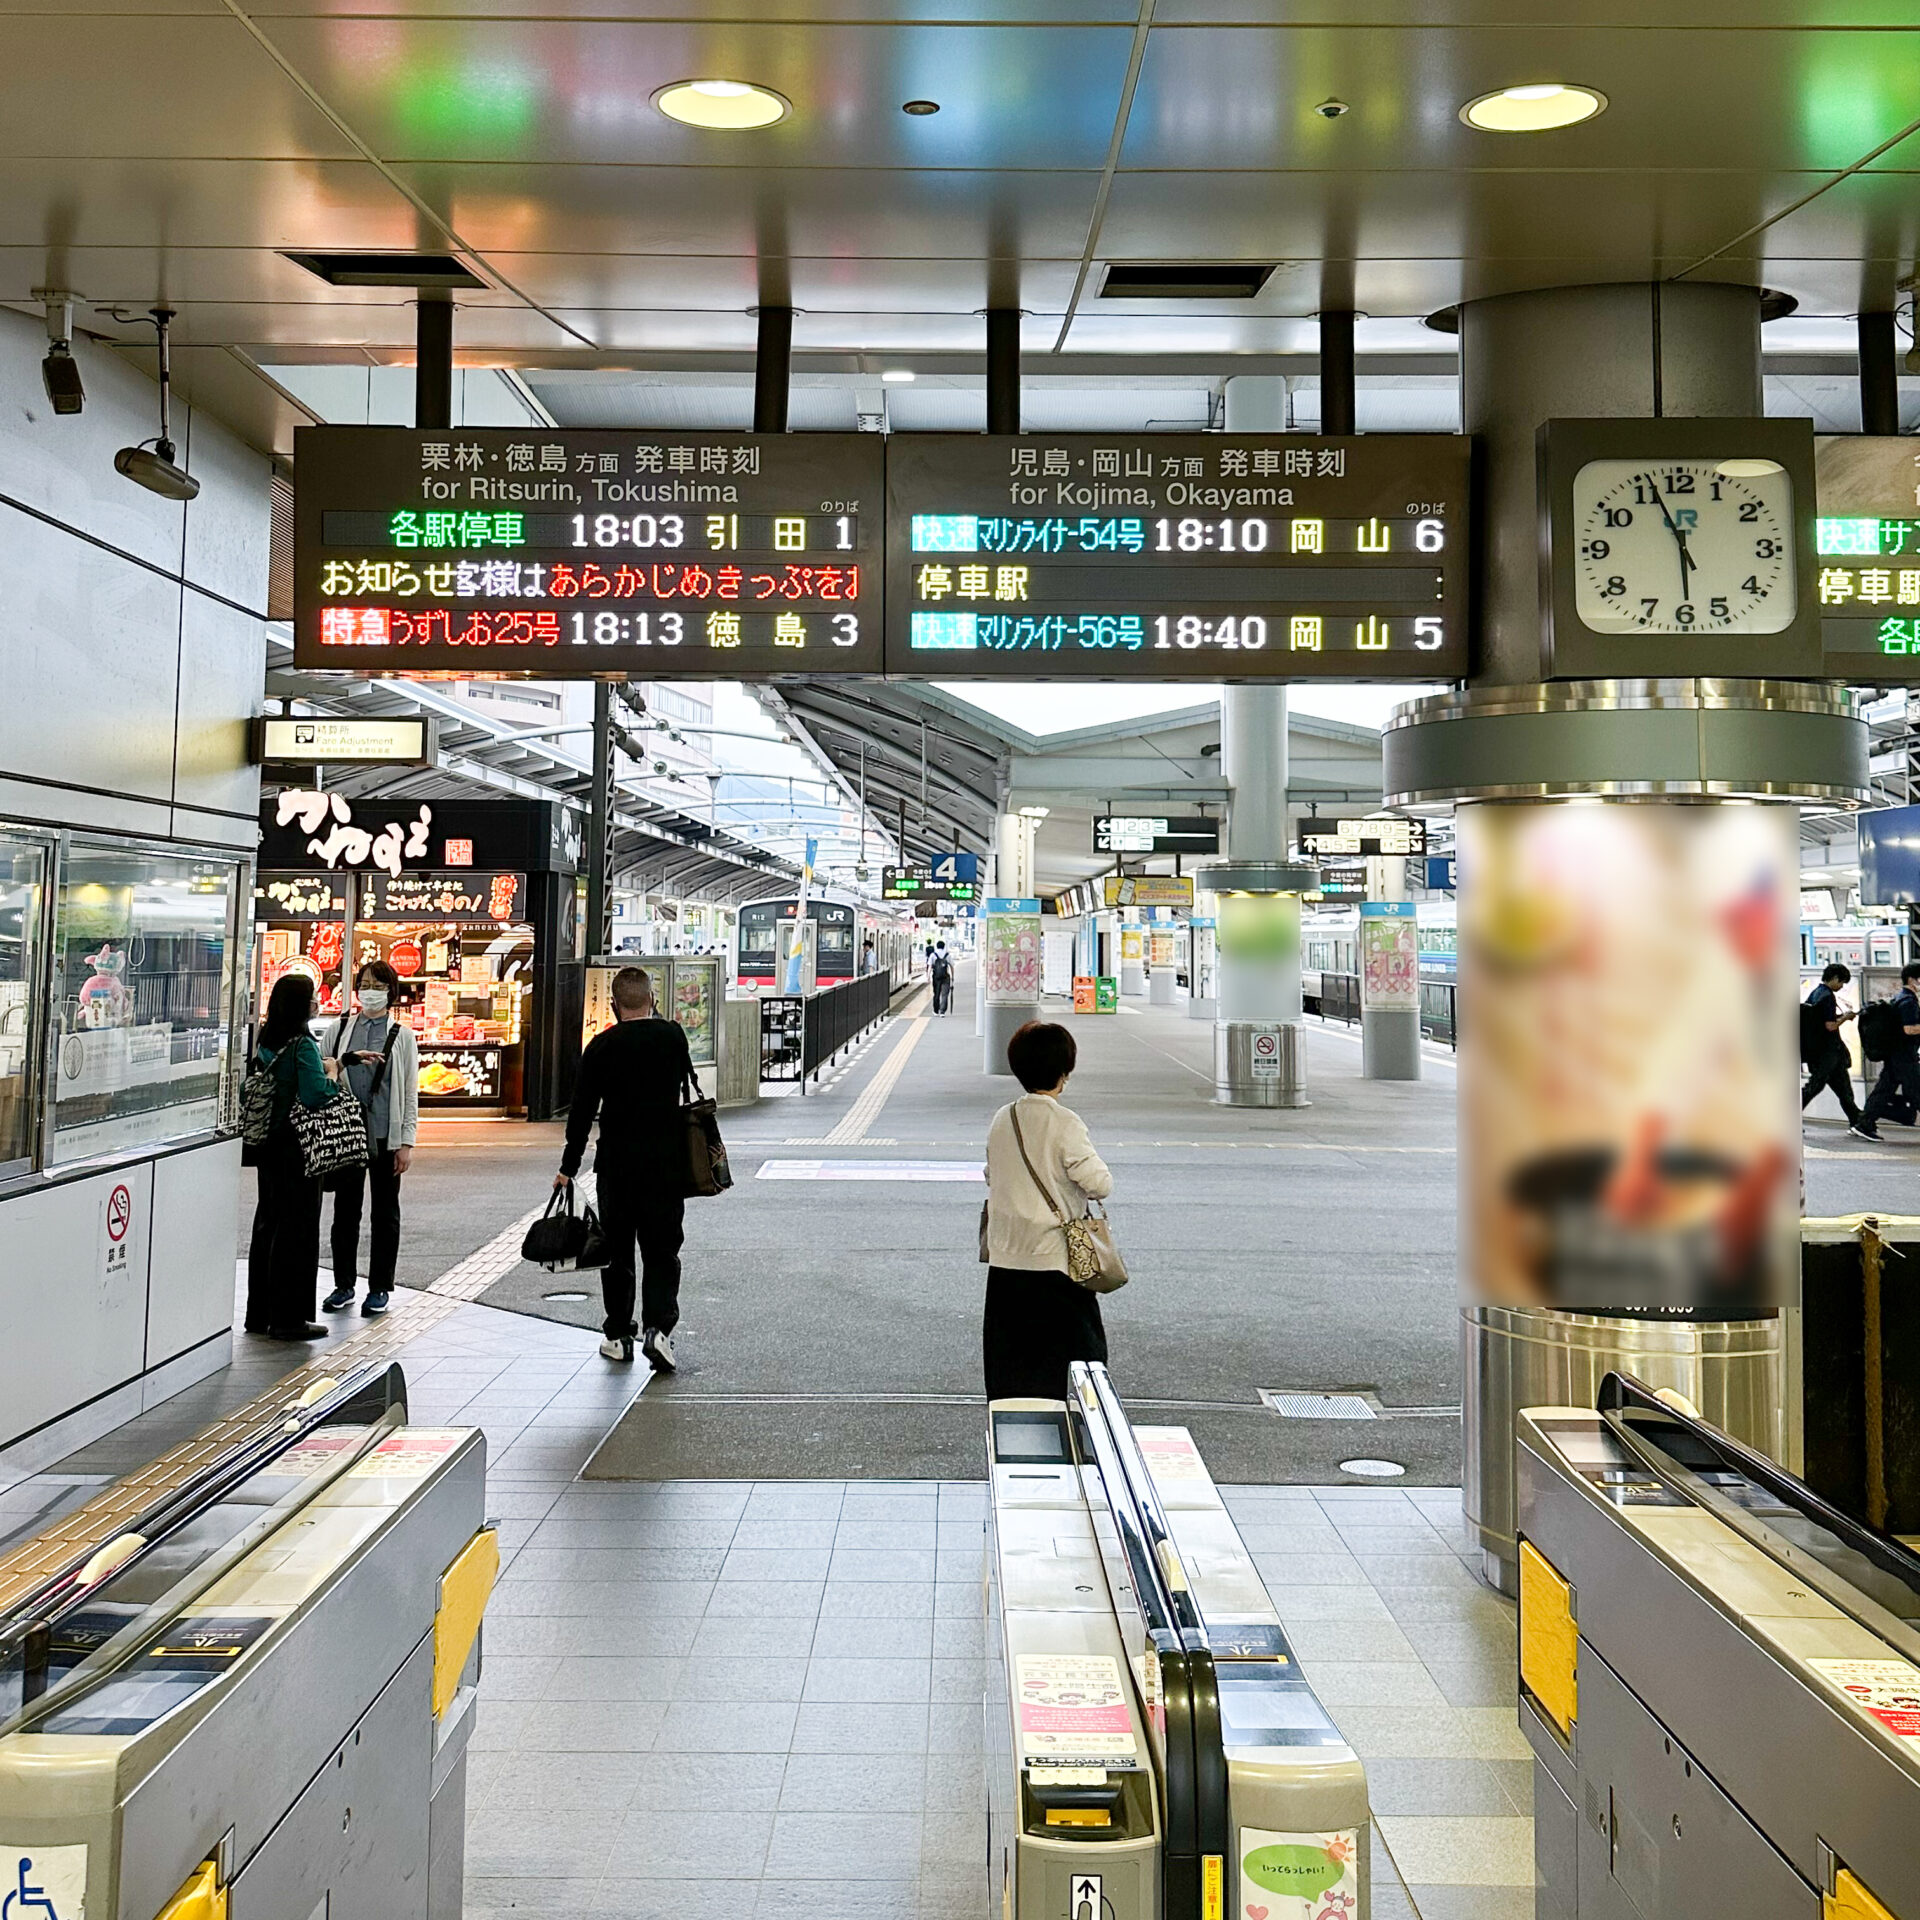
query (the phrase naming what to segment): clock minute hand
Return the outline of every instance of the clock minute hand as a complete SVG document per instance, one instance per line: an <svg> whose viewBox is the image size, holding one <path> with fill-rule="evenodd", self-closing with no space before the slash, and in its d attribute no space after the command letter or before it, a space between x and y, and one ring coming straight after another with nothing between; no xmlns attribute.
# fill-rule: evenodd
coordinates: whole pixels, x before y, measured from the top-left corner
<svg viewBox="0 0 1920 1920"><path fill-rule="evenodd" d="M1688 596L1690 571L1693 566L1687 550L1685 535L1679 528L1666 504L1656 480L1650 473L1641 476L1652 491L1655 502L1659 507L1668 530L1675 539L1681 563L1681 601L1685 602Z"/></svg>

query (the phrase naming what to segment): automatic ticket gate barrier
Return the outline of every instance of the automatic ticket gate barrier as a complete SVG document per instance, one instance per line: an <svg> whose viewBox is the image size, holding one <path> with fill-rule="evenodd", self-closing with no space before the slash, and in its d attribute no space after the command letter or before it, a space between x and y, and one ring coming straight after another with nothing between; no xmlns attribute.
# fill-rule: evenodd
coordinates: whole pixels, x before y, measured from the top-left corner
<svg viewBox="0 0 1920 1920"><path fill-rule="evenodd" d="M1368 1801L1364 1771L1302 1677L1258 1574L1187 1430L1131 1427L1103 1365L1074 1365L1070 1401L1006 1400L989 1406L989 1526L985 1566L990 1910L1016 1920L1232 1920L1249 1911L1368 1920Z"/></svg>
<svg viewBox="0 0 1920 1920"><path fill-rule="evenodd" d="M496 1534L485 1525L485 1441L480 1431L408 1427L401 1369L373 1365L310 1389L275 1429L218 1457L101 1548L70 1564L0 1616L0 1910L7 1920L458 1920L462 1905L466 1755L479 1673L479 1624L499 1562Z"/></svg>
<svg viewBox="0 0 1920 1920"><path fill-rule="evenodd" d="M1595 1410L1530 1409L1517 1421L1521 1722L1534 1751L1538 1920L1920 1920L1920 1554L1838 1512L1789 1473L1623 1375L1607 1375Z"/></svg>

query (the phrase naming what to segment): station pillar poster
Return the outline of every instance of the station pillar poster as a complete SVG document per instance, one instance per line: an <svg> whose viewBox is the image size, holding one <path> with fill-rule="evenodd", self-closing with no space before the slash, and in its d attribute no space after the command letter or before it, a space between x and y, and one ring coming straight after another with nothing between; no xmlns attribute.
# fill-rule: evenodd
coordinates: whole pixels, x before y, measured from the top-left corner
<svg viewBox="0 0 1920 1920"><path fill-rule="evenodd" d="M983 920L982 946L986 996L988 1005L1023 1005L1040 1002L1042 991L1042 947L1039 899L1030 897L989 898Z"/></svg>
<svg viewBox="0 0 1920 1920"><path fill-rule="evenodd" d="M1419 1004L1418 935L1415 904L1409 901L1362 902L1359 912L1361 1010L1368 1012L1417 1010Z"/></svg>

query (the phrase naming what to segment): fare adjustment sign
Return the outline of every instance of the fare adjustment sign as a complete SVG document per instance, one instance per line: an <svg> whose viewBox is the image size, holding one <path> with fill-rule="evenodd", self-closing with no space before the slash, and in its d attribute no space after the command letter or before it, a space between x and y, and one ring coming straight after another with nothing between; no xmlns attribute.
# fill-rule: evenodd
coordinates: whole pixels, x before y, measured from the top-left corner
<svg viewBox="0 0 1920 1920"><path fill-rule="evenodd" d="M883 443L874 435L765 435L689 432L314 427L296 432L295 666L367 673L728 678L880 672Z"/></svg>
<svg viewBox="0 0 1920 1920"><path fill-rule="evenodd" d="M1137 435L895 435L888 444L888 673L959 679L1442 680L1466 675L1468 441L1456 436Z"/></svg>

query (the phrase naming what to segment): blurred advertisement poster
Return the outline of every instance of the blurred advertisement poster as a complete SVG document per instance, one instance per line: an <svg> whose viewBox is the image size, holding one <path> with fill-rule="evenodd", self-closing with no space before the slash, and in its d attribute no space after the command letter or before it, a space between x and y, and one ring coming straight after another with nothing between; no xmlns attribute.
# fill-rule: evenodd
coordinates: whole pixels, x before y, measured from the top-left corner
<svg viewBox="0 0 1920 1920"><path fill-rule="evenodd" d="M984 925L984 953L986 998L989 1005L1018 1005L1040 1001L1042 988L1041 931L1038 899L989 900Z"/></svg>
<svg viewBox="0 0 1920 1920"><path fill-rule="evenodd" d="M1795 1063L1797 820L1789 806L1562 803L1469 805L1459 809L1462 1209L1467 1282L1487 1301L1619 1316L1722 1319L1766 1314L1788 1296L1797 1257L1799 1136Z"/></svg>
<svg viewBox="0 0 1920 1920"><path fill-rule="evenodd" d="M1364 902L1359 908L1360 982L1362 1011L1416 1011L1419 1004L1419 962L1416 911L1412 901Z"/></svg>

